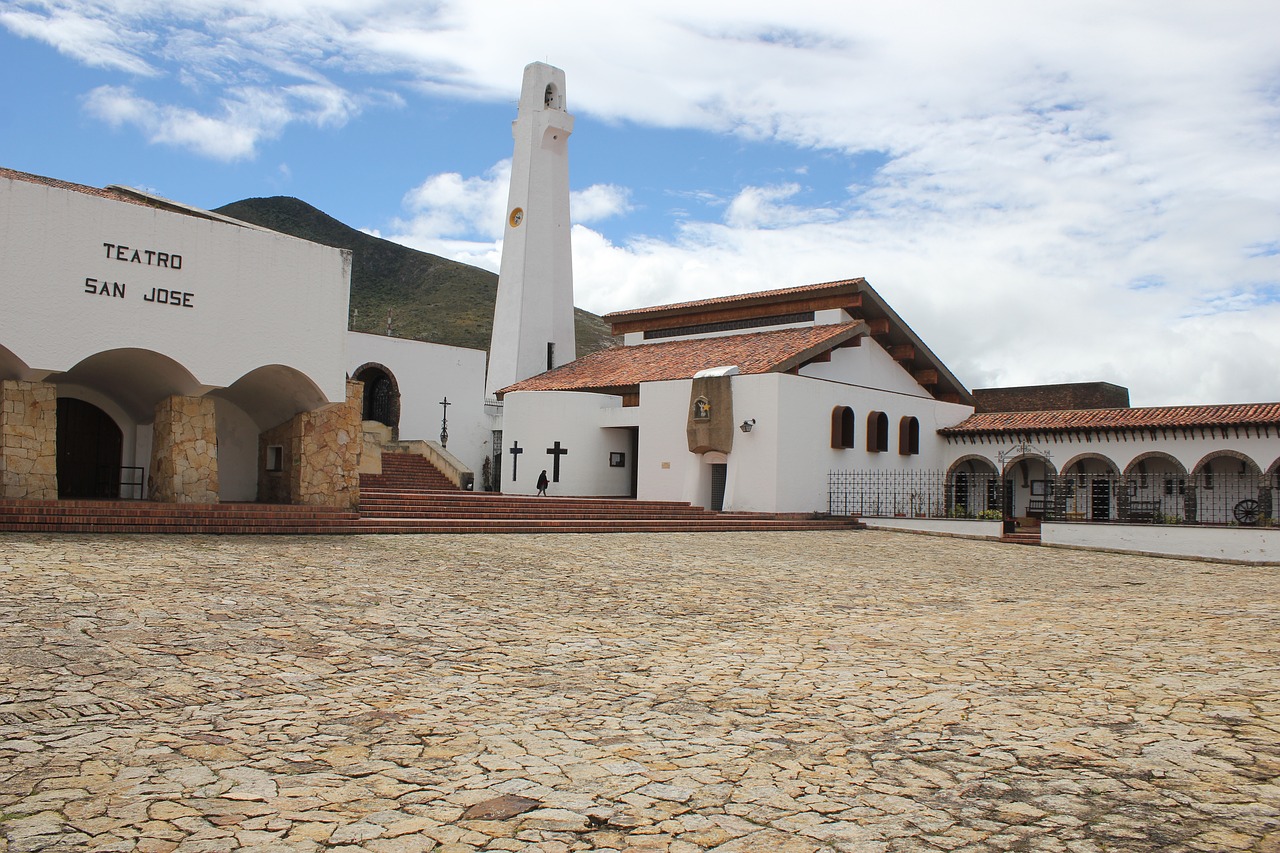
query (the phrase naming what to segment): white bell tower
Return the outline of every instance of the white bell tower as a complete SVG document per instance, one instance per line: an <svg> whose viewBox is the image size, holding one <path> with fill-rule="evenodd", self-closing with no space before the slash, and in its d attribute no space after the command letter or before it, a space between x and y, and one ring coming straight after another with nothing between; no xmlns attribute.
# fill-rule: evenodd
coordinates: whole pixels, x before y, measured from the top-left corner
<svg viewBox="0 0 1280 853"><path fill-rule="evenodd" d="M525 68L517 118L513 123L514 150L503 247L486 382L486 396L492 398L497 390L575 359L575 342L568 180L567 141L574 127L574 118L565 111L565 76L562 70L536 61Z"/></svg>

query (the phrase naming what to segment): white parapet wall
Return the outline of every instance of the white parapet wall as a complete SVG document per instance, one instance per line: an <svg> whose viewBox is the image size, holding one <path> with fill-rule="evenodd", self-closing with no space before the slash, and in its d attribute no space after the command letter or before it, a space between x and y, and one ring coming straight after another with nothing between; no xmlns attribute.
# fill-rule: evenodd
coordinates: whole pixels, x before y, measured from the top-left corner
<svg viewBox="0 0 1280 853"><path fill-rule="evenodd" d="M1041 536L1044 544L1167 556L1280 565L1280 528L1215 527L1207 526L1098 524L1045 522L1041 527Z"/></svg>

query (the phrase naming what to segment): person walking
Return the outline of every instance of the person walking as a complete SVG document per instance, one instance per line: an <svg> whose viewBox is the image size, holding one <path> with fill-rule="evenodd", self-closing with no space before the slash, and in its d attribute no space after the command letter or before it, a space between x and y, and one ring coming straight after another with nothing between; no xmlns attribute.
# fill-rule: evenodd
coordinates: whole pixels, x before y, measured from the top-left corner
<svg viewBox="0 0 1280 853"><path fill-rule="evenodd" d="M546 496L549 483L546 469L544 469L539 476L537 482L538 496Z"/></svg>

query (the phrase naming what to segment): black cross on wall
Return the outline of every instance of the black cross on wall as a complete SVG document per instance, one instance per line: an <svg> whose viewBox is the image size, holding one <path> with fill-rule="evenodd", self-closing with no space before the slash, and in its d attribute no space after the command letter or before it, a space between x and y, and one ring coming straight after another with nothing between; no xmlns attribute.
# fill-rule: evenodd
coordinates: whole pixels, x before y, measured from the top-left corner
<svg viewBox="0 0 1280 853"><path fill-rule="evenodd" d="M524 449L519 447L518 441L514 441L508 452L512 455L513 459L512 466L512 483L516 482L517 478L518 461L519 455L523 453Z"/></svg>
<svg viewBox="0 0 1280 853"><path fill-rule="evenodd" d="M547 448L546 453L553 456L553 469L552 482L559 482L560 476L560 460L562 456L567 454L568 450L561 447L560 442L557 440L552 448Z"/></svg>

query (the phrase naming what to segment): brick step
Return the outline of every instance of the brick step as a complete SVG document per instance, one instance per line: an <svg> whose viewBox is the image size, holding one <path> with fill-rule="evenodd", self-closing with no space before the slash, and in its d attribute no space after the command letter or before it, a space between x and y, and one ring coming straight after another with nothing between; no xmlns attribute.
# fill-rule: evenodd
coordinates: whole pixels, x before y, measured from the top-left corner
<svg viewBox="0 0 1280 853"><path fill-rule="evenodd" d="M375 489L361 492L362 506L399 502L415 504L443 504L476 506L480 507L509 505L527 507L570 506L578 505L595 507L612 505L633 507L637 506L693 509L700 512L710 511L700 507L693 507L689 502L673 501L638 501L630 498L544 497L521 495L506 495L498 493L455 491L444 493L425 491L388 491Z"/></svg>
<svg viewBox="0 0 1280 853"><path fill-rule="evenodd" d="M373 533L699 533L764 532L768 530L861 530L864 526L854 521L753 519L749 520L719 519L715 517L699 521L643 520L636 519L600 520L521 519L516 521L458 517L454 519L415 520L393 519L361 519L362 532Z"/></svg>
<svg viewBox="0 0 1280 853"><path fill-rule="evenodd" d="M572 528L586 532L606 530L633 531L792 529L859 529L863 526L854 518L834 519L798 513L781 514L757 513L715 513L687 502L671 501L654 502L617 498L553 498L522 495L512 496L493 493L454 492L447 495L424 493L382 493L376 491L362 495L362 515L387 527L395 523L420 526L426 524L449 524L454 531L465 524L482 531L518 529L528 531Z"/></svg>
<svg viewBox="0 0 1280 853"><path fill-rule="evenodd" d="M710 518L738 519L746 521L775 520L801 521L810 519L804 516L779 518L768 514L711 513L706 511L669 512L639 509L630 510L624 509L565 508L533 513L518 508L490 509L480 512L465 508L444 506L436 507L380 507L364 507L361 517L396 518L448 518L467 517L495 519L622 519L692 521Z"/></svg>
<svg viewBox="0 0 1280 853"><path fill-rule="evenodd" d="M1041 545L1041 537L1039 533L1024 533L1002 534L1000 541L1013 544L1030 545Z"/></svg>
<svg viewBox="0 0 1280 853"><path fill-rule="evenodd" d="M78 517L159 518L184 518L220 520L250 518L263 518L275 520L341 519L350 520L360 517L358 512L325 507L264 504L168 504L136 501L0 501L0 519L15 514L39 516Z"/></svg>
<svg viewBox="0 0 1280 853"><path fill-rule="evenodd" d="M74 500L53 501L0 500L0 531L17 532L227 534L251 534L274 533L295 535L348 532L359 519L359 513L324 507L236 503L216 504L163 504L139 501Z"/></svg>
<svg viewBox="0 0 1280 853"><path fill-rule="evenodd" d="M360 520L337 521L325 523L309 522L229 522L214 523L198 520L131 519L38 519L2 518L0 522L0 531L11 532L45 532L206 533L279 534L298 535L310 533L349 533L355 530Z"/></svg>

